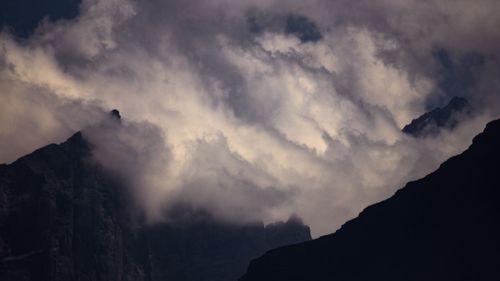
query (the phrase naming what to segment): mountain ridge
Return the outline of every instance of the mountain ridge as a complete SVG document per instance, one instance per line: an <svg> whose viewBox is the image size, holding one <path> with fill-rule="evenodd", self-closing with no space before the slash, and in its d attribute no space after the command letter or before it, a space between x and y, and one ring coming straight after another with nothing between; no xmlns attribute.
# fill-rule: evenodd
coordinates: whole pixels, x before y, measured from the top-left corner
<svg viewBox="0 0 500 281"><path fill-rule="evenodd" d="M434 280L497 280L500 276L500 260L496 253L500 252L500 210L498 202L500 197L497 159L500 159L500 146L496 143L500 137L500 120L489 122L483 133L474 138L470 147L462 153L447 160L434 172L419 180L410 182L388 199L370 206L361 212L358 217L346 223L336 232L311 241L271 250L261 257L252 261L241 281L290 280Z"/></svg>
<svg viewBox="0 0 500 281"><path fill-rule="evenodd" d="M414 119L402 129L403 132L414 137L421 137L434 136L438 134L442 128L443 129L453 130L460 122L463 117L472 115L474 112L472 105L464 98L454 96L445 107L438 107Z"/></svg>
<svg viewBox="0 0 500 281"><path fill-rule="evenodd" d="M183 225L160 223L150 226L135 221L131 216L133 206L121 180L111 174L92 159L92 146L80 131L61 144L50 144L20 158L8 165L0 165L0 280L64 281L79 280L105 281L116 280L144 281L175 280L183 281L194 280L226 281L234 280L243 274L249 260L260 255L271 248L310 239L309 227L295 220L267 226L260 224L234 225L213 219L194 220Z"/></svg>

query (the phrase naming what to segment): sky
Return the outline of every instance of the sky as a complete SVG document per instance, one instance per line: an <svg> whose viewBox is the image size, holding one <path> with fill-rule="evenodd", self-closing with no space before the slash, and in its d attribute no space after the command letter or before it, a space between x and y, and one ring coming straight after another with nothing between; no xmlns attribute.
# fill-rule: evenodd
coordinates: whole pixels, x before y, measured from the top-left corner
<svg viewBox="0 0 500 281"><path fill-rule="evenodd" d="M487 122L500 116L499 97L500 3L495 0L411 0L407 1L385 0L238 1L220 0L164 1L104 0L60 1L34 8L6 0L0 18L3 27L0 33L0 163L8 163L46 144L61 142L80 129L94 146L93 159L123 178L135 198L132 207L144 215L148 223L169 220L169 210L183 204L209 212L219 219L235 223L284 221L294 213L310 226L314 237L334 231L368 205L387 198L409 181L417 179L436 169L443 161L467 148L475 134L479 133ZM401 128L430 109L444 105L454 96L466 97L477 110L477 114L463 121L453 131L443 130L439 135L416 139L403 134ZM122 123L106 119L107 113L115 108L122 112Z"/></svg>

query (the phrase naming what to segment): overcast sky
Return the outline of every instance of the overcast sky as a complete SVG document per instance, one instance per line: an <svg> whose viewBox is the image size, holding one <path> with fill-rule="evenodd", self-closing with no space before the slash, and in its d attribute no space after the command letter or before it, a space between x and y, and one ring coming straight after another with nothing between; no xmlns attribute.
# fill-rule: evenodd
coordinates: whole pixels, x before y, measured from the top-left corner
<svg viewBox="0 0 500 281"><path fill-rule="evenodd" d="M180 203L208 210L221 219L237 222L286 220L294 212L310 225L315 236L334 231L368 205L388 197L410 180L416 179L435 169L442 161L466 148L489 120L500 116L499 97L500 3L496 0L414 0L406 1L392 0L232 1L228 0L180 1L83 0L75 17L74 6L68 5L68 16L50 16L34 24L6 27L6 18L0 37L0 162L8 163L48 143L63 141L74 132L83 129L86 137L96 145L94 159L126 178L140 209L151 223L164 219L169 208ZM415 139L401 133L401 127L431 108L444 105L454 95L465 97L479 110L477 115L464 121L454 131L445 131L434 137ZM112 108L119 109L123 117L122 124L99 121Z"/></svg>

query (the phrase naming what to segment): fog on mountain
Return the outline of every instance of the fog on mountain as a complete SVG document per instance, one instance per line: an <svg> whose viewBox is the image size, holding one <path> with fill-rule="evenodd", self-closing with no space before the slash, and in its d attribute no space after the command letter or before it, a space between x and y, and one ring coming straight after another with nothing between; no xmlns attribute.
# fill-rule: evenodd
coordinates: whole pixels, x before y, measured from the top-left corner
<svg viewBox="0 0 500 281"><path fill-rule="evenodd" d="M317 265L331 258L345 261L343 273L388 271L387 264L397 264L401 278L413 264L402 264L405 255L393 249L405 249L410 240L431 251L424 242L411 239L428 221L429 214L422 211L420 220L411 215L423 205L431 204L434 212L452 212L478 219L484 210L469 210L469 205L455 198L469 193L453 193L450 197L416 193L407 203L409 217L402 215L401 222L390 214L373 215L377 221L389 220L384 227L344 231L346 222L356 218L363 221L366 206L413 192L398 189L435 171L440 174L446 160L465 151L473 138L483 130L485 124L500 117L499 94L500 6L496 0L360 1L337 0L203 1L66 0L50 1L25 0L0 2L0 164L0 208L0 280L235 280L243 274L250 260L255 259L245 278L296 277ZM373 242L382 256L355 250L331 256L326 249L306 267L295 266L304 260L293 253L309 252L309 246L293 246L261 256L272 248L305 241L338 232L334 238L348 231L353 240L343 240L349 247ZM478 265L459 254L448 257L457 250L447 243L442 255L450 260L444 268ZM354 268L348 254L374 258L373 271ZM476 177L491 170L488 165L474 158ZM388 228L409 240L384 240ZM422 233L435 241L450 229L435 229L437 233ZM301 245L318 245L331 239L321 238ZM472 243L472 237L457 236L456 242ZM273 256L282 258L283 268L273 271L269 269L281 264ZM456 206L432 205L440 199ZM468 181L466 168L455 170ZM289 275L278 272L292 266ZM482 150L475 143L468 151ZM377 245L385 245L392 250L382 251ZM426 279L424 271L413 276ZM439 275L443 281L454 276ZM487 187L491 182L477 181Z"/></svg>

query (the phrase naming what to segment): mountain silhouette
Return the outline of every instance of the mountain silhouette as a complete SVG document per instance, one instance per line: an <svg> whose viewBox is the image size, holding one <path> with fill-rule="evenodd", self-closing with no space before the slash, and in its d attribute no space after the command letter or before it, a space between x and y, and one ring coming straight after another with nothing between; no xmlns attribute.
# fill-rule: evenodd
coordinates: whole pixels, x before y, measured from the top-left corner
<svg viewBox="0 0 500 281"><path fill-rule="evenodd" d="M250 260L275 247L301 242L310 239L309 228L293 217L288 221L265 226L261 223L238 225L220 222L205 212L189 210L192 216L178 224L164 223L149 225L141 224L132 219L130 199L121 182L91 158L92 146L79 131L63 143L48 145L8 165L0 165L0 280L17 281L25 280L40 281L108 281L205 280L214 281L235 280L243 274ZM119 111L112 111L109 116L120 122Z"/></svg>
<svg viewBox="0 0 500 281"><path fill-rule="evenodd" d="M352 281L365 280L404 281L413 280L500 280L500 120L488 124L484 132L475 137L472 144L465 152L448 160L435 171L422 179L409 183L390 198L367 208L356 218L343 225L336 233L324 236L314 240L269 251L261 257L252 261L246 273L239 281L322 280L347 280Z"/></svg>
<svg viewBox="0 0 500 281"><path fill-rule="evenodd" d="M453 97L445 107L434 109L413 120L410 124L407 125L401 130L405 133L417 137L433 136L438 134L441 129L453 130L460 122L461 118L471 115L473 113L473 109L469 102L465 98L457 97Z"/></svg>

